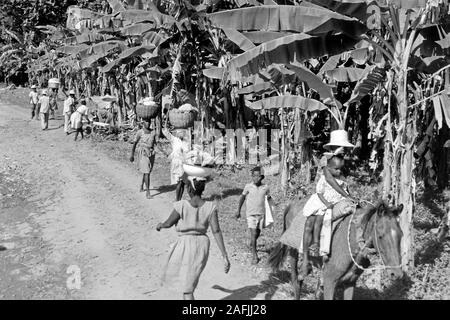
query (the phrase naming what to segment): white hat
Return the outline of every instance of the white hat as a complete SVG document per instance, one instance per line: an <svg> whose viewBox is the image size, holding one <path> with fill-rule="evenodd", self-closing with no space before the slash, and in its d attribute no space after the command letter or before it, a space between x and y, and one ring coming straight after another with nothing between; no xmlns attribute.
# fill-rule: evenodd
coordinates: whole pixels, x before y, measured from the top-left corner
<svg viewBox="0 0 450 320"><path fill-rule="evenodd" d="M36 85L32 85L31 88L32 89L36 89L37 88Z"/></svg>
<svg viewBox="0 0 450 320"><path fill-rule="evenodd" d="M47 89L44 89L42 92L43 95L47 95L48 93Z"/></svg>
<svg viewBox="0 0 450 320"><path fill-rule="evenodd" d="M336 130L331 132L330 137L330 142L324 146L325 149L330 150L334 147L345 147L354 148L355 146L348 141L348 135L347 131L343 130Z"/></svg>
<svg viewBox="0 0 450 320"><path fill-rule="evenodd" d="M76 94L74 90L72 90L74 89L70 90L69 95L75 95Z"/></svg>

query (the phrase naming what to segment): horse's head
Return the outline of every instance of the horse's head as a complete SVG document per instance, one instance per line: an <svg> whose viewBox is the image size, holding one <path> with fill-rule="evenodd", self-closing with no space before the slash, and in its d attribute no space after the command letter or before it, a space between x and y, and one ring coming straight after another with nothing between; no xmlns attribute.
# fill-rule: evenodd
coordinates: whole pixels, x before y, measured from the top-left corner
<svg viewBox="0 0 450 320"><path fill-rule="evenodd" d="M375 248L383 260L384 265L387 267L391 278L396 279L403 277L403 272L399 266L401 265L401 251L400 247L401 239L403 234L400 228L398 218L403 209L403 204L396 207L391 207L383 202L377 206L374 216L374 226L372 234L373 244Z"/></svg>

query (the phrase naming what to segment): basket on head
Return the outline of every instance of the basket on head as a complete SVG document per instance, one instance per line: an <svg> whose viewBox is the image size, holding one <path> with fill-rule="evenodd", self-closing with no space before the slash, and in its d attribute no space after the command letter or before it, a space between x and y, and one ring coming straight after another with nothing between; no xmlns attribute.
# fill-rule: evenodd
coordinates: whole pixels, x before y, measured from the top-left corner
<svg viewBox="0 0 450 320"><path fill-rule="evenodd" d="M184 172L187 176L198 177L204 178L209 177L212 175L213 169L211 168L194 165L183 164L183 170Z"/></svg>
<svg viewBox="0 0 450 320"><path fill-rule="evenodd" d="M169 111L169 120L172 126L177 129L186 129L192 127L193 127L196 115L194 111L181 111L177 109L173 109Z"/></svg>
<svg viewBox="0 0 450 320"><path fill-rule="evenodd" d="M48 80L48 87L51 88L55 89L59 88L60 83L59 79L55 78L52 78Z"/></svg>
<svg viewBox="0 0 450 320"><path fill-rule="evenodd" d="M145 98L141 100L140 100L136 107L136 111L137 115L138 116L145 120L149 120L156 117L159 113L160 109L159 105L151 98Z"/></svg>

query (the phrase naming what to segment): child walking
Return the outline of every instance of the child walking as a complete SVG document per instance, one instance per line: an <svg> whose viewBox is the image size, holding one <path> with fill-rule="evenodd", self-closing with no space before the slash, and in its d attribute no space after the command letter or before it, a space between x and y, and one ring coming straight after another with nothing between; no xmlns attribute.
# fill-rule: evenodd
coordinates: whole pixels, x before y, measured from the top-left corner
<svg viewBox="0 0 450 320"><path fill-rule="evenodd" d="M77 141L78 135L79 134L81 134L81 139L84 139L83 128L83 118L85 118L90 124L90 121L88 117L89 111L89 109L86 104L86 101L83 97L80 101L80 105L76 110L76 111L72 113L70 118L71 128L75 130L75 134L74 141Z"/></svg>
<svg viewBox="0 0 450 320"><path fill-rule="evenodd" d="M130 162L134 162L134 156L137 146L138 150L138 166L140 171L143 175L141 184L140 188L140 192L146 191L146 195L147 199L151 199L150 188L150 176L154 163L156 153L154 149L156 144L156 134L154 130L153 130L149 121L144 121L142 129L138 131L135 141L133 145L130 158ZM146 184L146 189L143 188Z"/></svg>
<svg viewBox="0 0 450 320"><path fill-rule="evenodd" d="M191 200L182 200L174 203L174 209L168 219L163 223L157 225L156 230L159 231L163 228L169 228L175 225L179 236L175 244L171 249L167 263L164 269L163 280L170 280L181 279L182 290L184 300L194 300L194 292L199 281L200 276L206 265L209 256L210 242L206 233L210 224L215 239L223 258L224 266L224 272L227 274L230 268L230 264L225 247L222 234L219 223L217 207L216 202L203 200L202 195L204 191L206 182L204 178L189 177L187 181L187 190Z"/></svg>
<svg viewBox="0 0 450 320"><path fill-rule="evenodd" d="M241 209L245 201L246 203L246 208L247 222L250 233L250 244L252 256L251 264L256 264L260 261L257 252L257 240L260 236L261 230L264 226L265 208L265 201L266 197L272 207L275 206L270 195L269 187L262 183L264 176L260 167L257 167L252 170L252 177L253 183L247 184L244 189L239 201L238 210L236 215L236 219L239 219L241 215Z"/></svg>

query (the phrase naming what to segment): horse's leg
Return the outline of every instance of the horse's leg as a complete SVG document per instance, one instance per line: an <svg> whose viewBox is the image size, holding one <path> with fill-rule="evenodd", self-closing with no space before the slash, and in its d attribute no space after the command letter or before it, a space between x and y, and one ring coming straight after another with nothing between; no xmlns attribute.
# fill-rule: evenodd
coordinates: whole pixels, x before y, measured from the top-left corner
<svg viewBox="0 0 450 320"><path fill-rule="evenodd" d="M336 287L341 274L336 268L334 265L330 265L329 263L326 263L323 269L323 276L324 296L324 300L333 300L335 296Z"/></svg>
<svg viewBox="0 0 450 320"><path fill-rule="evenodd" d="M331 278L325 278L324 281L324 300L333 300L334 298L337 283L337 279Z"/></svg>
<svg viewBox="0 0 450 320"><path fill-rule="evenodd" d="M353 283L345 286L343 294L344 298L344 300L352 300L353 298L354 291L355 287L355 284Z"/></svg>
<svg viewBox="0 0 450 320"><path fill-rule="evenodd" d="M298 250L294 249L295 248L290 248L289 251L289 262L291 270L291 283L293 287L294 293L294 299L299 301L300 297L300 292L301 286L298 279L298 272L297 268L298 262L298 254L299 254Z"/></svg>

